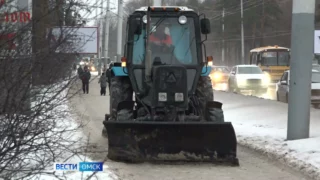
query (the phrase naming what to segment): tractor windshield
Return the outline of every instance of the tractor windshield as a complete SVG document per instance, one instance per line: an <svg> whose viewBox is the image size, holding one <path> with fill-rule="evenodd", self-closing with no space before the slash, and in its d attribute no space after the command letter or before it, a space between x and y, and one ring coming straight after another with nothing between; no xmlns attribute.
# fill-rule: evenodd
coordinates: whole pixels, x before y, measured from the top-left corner
<svg viewBox="0 0 320 180"><path fill-rule="evenodd" d="M156 18L151 17L151 22L149 39L151 54L151 60L154 61L155 60L163 64L189 64L187 65L197 64L197 53L195 31L193 18L187 18L187 22L184 24L180 24L178 21L178 17L174 17ZM146 25L144 25L141 35L135 35L134 37L135 41L133 47L133 59L132 57L133 64L144 64L146 44Z"/></svg>

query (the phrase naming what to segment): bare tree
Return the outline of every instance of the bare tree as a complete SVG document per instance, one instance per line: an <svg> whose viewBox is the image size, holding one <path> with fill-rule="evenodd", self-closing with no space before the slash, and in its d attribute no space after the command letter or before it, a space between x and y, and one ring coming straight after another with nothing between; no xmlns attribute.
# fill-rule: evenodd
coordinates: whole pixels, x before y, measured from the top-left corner
<svg viewBox="0 0 320 180"><path fill-rule="evenodd" d="M70 93L70 89L77 79L71 68L77 54L64 52L78 52L82 50L78 42L71 38L77 28L83 26L90 13L89 1L79 0L69 0L65 1L53 0L42 0L34 5L33 11L39 11L32 18L27 10L19 9L14 3L9 1L5 4L1 4L0 11L5 13L7 17L7 23L3 24L0 30L0 179L28 179L43 174L48 174L54 176L61 176L52 171L53 163L67 161L70 157L80 155L83 148L76 135L83 122L74 123L68 106L68 99L74 95ZM50 27L61 27L58 38L54 43L50 39ZM74 26L70 29L62 28L66 24ZM75 12L83 12L81 17Z"/></svg>

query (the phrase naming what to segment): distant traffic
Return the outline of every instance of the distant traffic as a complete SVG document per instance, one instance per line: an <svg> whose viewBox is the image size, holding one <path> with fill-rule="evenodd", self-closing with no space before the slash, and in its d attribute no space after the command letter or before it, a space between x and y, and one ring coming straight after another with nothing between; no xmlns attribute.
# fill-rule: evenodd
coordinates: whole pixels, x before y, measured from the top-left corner
<svg viewBox="0 0 320 180"><path fill-rule="evenodd" d="M247 64L240 65L236 65L232 67L224 66L212 65L212 69L210 75L213 89L239 93L246 95L251 95L265 98L287 103L288 102L288 98L290 75L290 49L285 47L273 46L269 46L265 47L261 47L250 50L250 58ZM320 66L318 63L314 63L312 67L311 104L316 108L320 108Z"/></svg>

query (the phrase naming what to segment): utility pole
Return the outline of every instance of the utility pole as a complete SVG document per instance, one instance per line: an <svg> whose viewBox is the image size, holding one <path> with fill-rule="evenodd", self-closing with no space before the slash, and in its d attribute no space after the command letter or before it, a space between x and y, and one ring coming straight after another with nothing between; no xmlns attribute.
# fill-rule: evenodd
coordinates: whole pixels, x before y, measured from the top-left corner
<svg viewBox="0 0 320 180"><path fill-rule="evenodd" d="M97 7L96 10L96 18L98 18L98 8L99 10L98 4L99 0L96 0L96 3L95 3Z"/></svg>
<svg viewBox="0 0 320 180"><path fill-rule="evenodd" d="M119 62L121 61L122 41L122 29L123 13L123 0L118 0L118 20L117 25L118 29L117 40L117 61Z"/></svg>
<svg viewBox="0 0 320 180"><path fill-rule="evenodd" d="M107 10L104 21L105 23L105 37L104 48L105 46L104 51L104 57L105 57L104 61L104 65L106 65L110 62L108 62L109 51L108 53L109 47L109 29L110 21L109 17L110 5L110 0L107 0Z"/></svg>
<svg viewBox="0 0 320 180"><path fill-rule="evenodd" d="M265 4L264 0L262 2L262 12L261 27L261 39L260 46L261 48L264 44L264 32L265 18Z"/></svg>
<svg viewBox="0 0 320 180"><path fill-rule="evenodd" d="M315 0L293 0L292 19L291 48L290 76L289 87L290 89L289 94L288 119L287 136L287 140L293 140L300 139L309 138L310 120L311 77L312 62L314 50L314 32L315 26L314 22L315 18Z"/></svg>
<svg viewBox="0 0 320 180"><path fill-rule="evenodd" d="M243 22L244 24L243 20L244 22L243 17L243 0L241 0L241 64L244 64L245 62L244 46L244 27Z"/></svg>
<svg viewBox="0 0 320 180"><path fill-rule="evenodd" d="M224 19L225 15L225 8L223 8L222 15L222 34L223 38L222 43L222 62L224 65L225 57L225 48L224 50L225 46L225 39L224 41L225 35L225 31L224 33L225 29Z"/></svg>
<svg viewBox="0 0 320 180"><path fill-rule="evenodd" d="M103 56L103 36L104 28L103 24L104 26L103 19L103 9L104 11L103 4L103 0L100 0L101 12L99 18L97 17L98 18L99 26L100 33L99 34L100 38L99 39L100 46L99 48L99 52L98 63L99 61L98 70L98 75L101 75L101 67L102 69L101 65Z"/></svg>
<svg viewBox="0 0 320 180"><path fill-rule="evenodd" d="M96 0L95 6L96 5L97 6L95 12L96 10L96 16L94 17L98 18L98 13L99 7L98 6L99 0ZM100 47L97 48L99 48L98 53L95 60L101 61L100 60L99 56L100 52ZM99 21L97 18L96 24L99 28ZM99 43L100 45L98 46L101 46L100 41ZM99 69L98 72L99 74Z"/></svg>

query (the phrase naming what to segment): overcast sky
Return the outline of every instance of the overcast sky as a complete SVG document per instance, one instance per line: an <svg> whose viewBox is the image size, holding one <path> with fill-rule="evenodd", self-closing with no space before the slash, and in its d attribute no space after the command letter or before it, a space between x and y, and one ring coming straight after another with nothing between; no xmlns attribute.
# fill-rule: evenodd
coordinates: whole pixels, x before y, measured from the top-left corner
<svg viewBox="0 0 320 180"><path fill-rule="evenodd" d="M86 18L90 19L90 21L88 21L87 26L94 26L94 25L96 18L95 19L97 11L98 12L98 16L102 15L101 14L101 8L97 9L90 14L85 14L84 12L80 13ZM118 9L117 8L118 4L118 0L110 0L110 11L111 9L112 13L117 14ZM106 10L107 0L102 0L103 2L103 8L104 6L103 14L105 14ZM91 6L95 6L97 4L96 0L88 0ZM98 0L98 6L101 7L101 0ZM125 0L124 3L125 3L129 0Z"/></svg>

